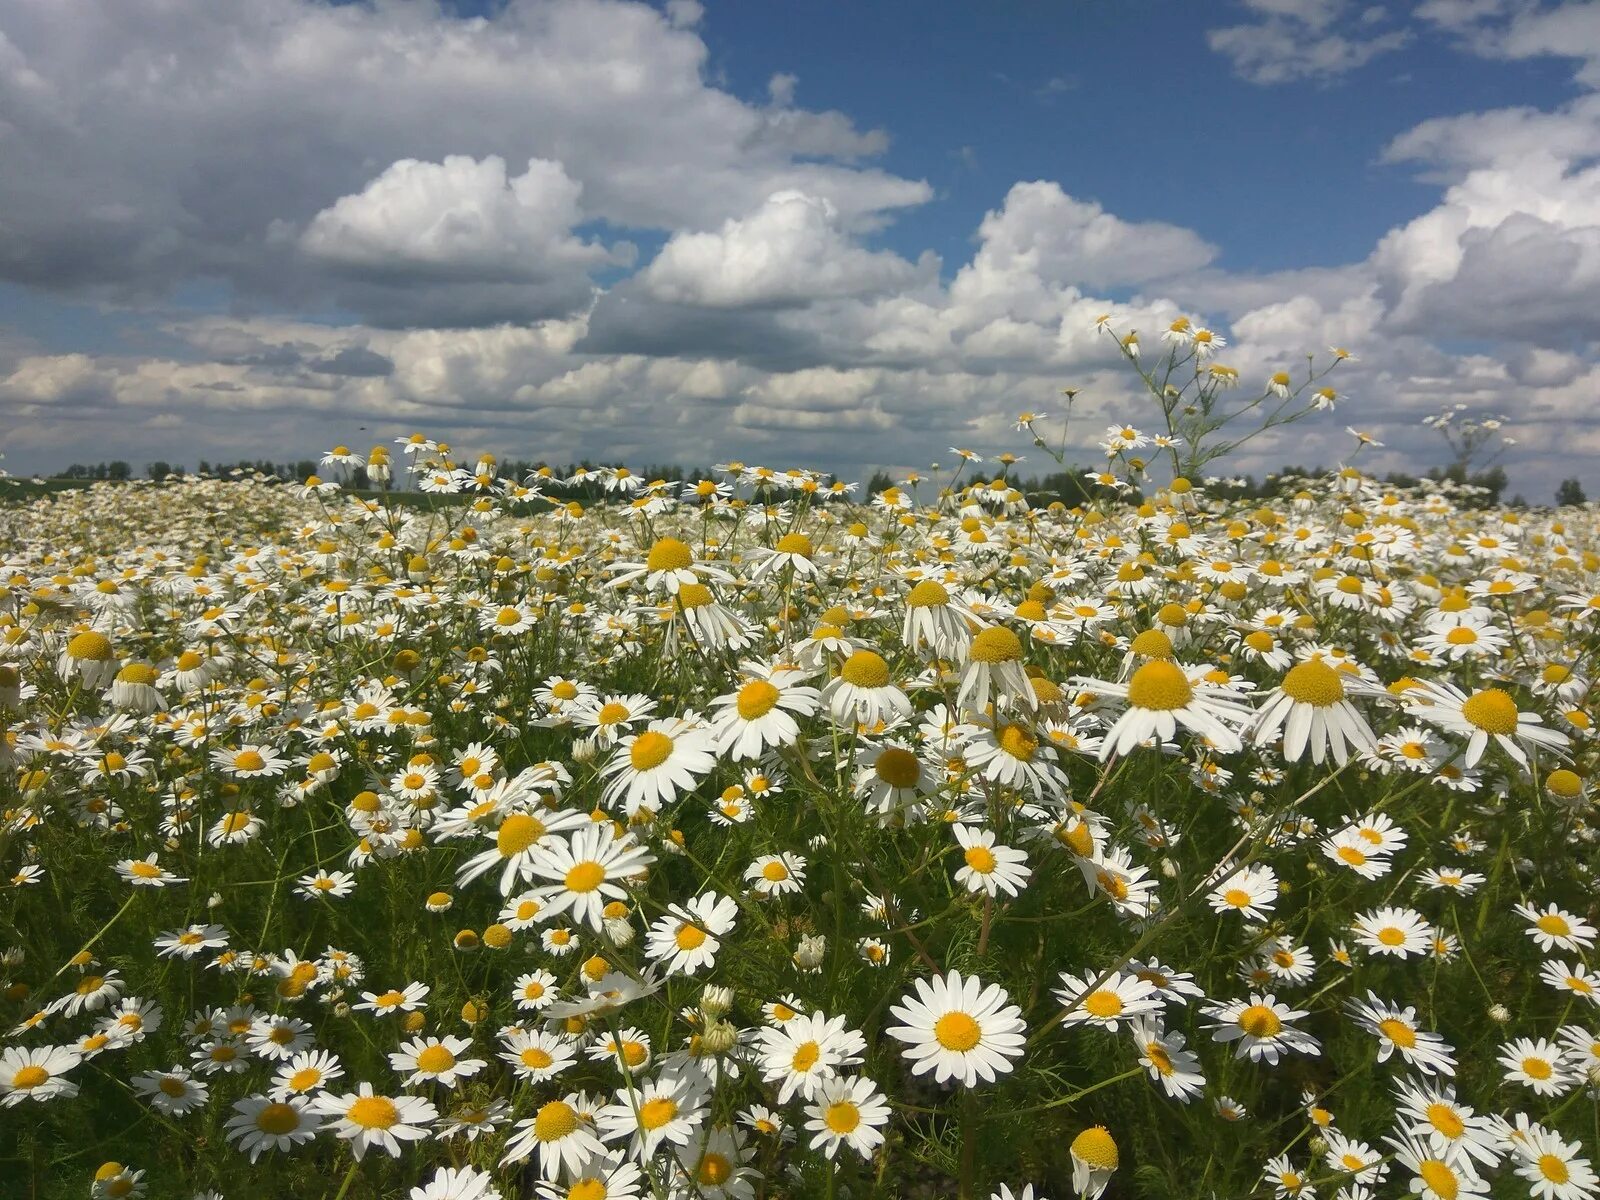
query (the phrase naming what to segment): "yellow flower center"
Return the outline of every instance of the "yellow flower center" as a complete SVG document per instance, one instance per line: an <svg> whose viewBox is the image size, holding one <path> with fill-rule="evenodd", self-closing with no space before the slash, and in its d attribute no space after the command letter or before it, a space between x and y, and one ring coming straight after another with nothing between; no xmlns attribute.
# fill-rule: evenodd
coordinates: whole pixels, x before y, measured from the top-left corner
<svg viewBox="0 0 1600 1200"><path fill-rule="evenodd" d="M916 784L921 774L919 759L911 752L897 747L889 747L880 752L875 764L875 770L880 779L890 786L897 788L910 788Z"/></svg>
<svg viewBox="0 0 1600 1200"><path fill-rule="evenodd" d="M506 818L497 831L496 840L497 850L502 857L511 858L528 850L546 831L546 827L536 818L528 814L514 813Z"/></svg>
<svg viewBox="0 0 1600 1200"><path fill-rule="evenodd" d="M398 1109L391 1099L380 1096L363 1096L356 1100L346 1112L346 1119L360 1127L372 1129L388 1129L397 1123L399 1119Z"/></svg>
<svg viewBox="0 0 1600 1200"><path fill-rule="evenodd" d="M636 738L630 750L630 762L635 771L647 771L658 767L667 761L673 751L674 743L671 737L656 731L647 731Z"/></svg>
<svg viewBox="0 0 1600 1200"><path fill-rule="evenodd" d="M812 539L807 535L800 533L791 533L779 539L776 548L779 553L794 555L806 558L812 557L814 550Z"/></svg>
<svg viewBox="0 0 1600 1200"><path fill-rule="evenodd" d="M521 1051L519 1057L523 1065L531 1069L540 1070L550 1067L554 1060L552 1055L541 1047L531 1046Z"/></svg>
<svg viewBox="0 0 1600 1200"><path fill-rule="evenodd" d="M743 686L737 695L736 708L739 716L748 721L753 721L767 714L777 705L781 694L778 688L764 680L755 680Z"/></svg>
<svg viewBox="0 0 1600 1200"><path fill-rule="evenodd" d="M693 923L685 922L679 926L674 937L675 942L680 950L689 951L695 950L704 944L708 938L708 934Z"/></svg>
<svg viewBox="0 0 1600 1200"><path fill-rule="evenodd" d="M1569 924L1560 914L1550 913L1539 918L1536 923L1538 929L1545 933L1559 937L1566 937L1572 932Z"/></svg>
<svg viewBox="0 0 1600 1200"><path fill-rule="evenodd" d="M416 1061L418 1070L432 1074L436 1074L448 1070L456 1064L455 1054L446 1046L439 1043L427 1047L418 1054Z"/></svg>
<svg viewBox="0 0 1600 1200"><path fill-rule="evenodd" d="M678 1106L675 1100L665 1097L658 1097L645 1102L640 1106L638 1116L640 1127L647 1131L657 1130L665 1126L677 1116Z"/></svg>
<svg viewBox="0 0 1600 1200"><path fill-rule="evenodd" d="M1070 1153L1093 1168L1104 1171L1115 1171L1119 1164L1119 1150L1114 1140L1104 1128L1097 1126L1082 1131L1071 1143Z"/></svg>
<svg viewBox="0 0 1600 1200"><path fill-rule="evenodd" d="M579 893L594 892L606 879L606 868L600 863L590 859L577 863L566 872L564 883L568 890Z"/></svg>
<svg viewBox="0 0 1600 1200"><path fill-rule="evenodd" d="M782 861L774 860L764 865L762 869L762 877L771 883L783 882L789 878L790 872Z"/></svg>
<svg viewBox="0 0 1600 1200"><path fill-rule="evenodd" d="M1455 1200L1459 1192L1459 1185L1456 1173L1447 1163L1437 1159L1426 1159L1421 1161L1417 1169L1418 1174L1428 1189L1444 1200Z"/></svg>
<svg viewBox="0 0 1600 1200"><path fill-rule="evenodd" d="M296 1071L291 1076L287 1085L291 1092L302 1093L310 1090L320 1082L323 1074L318 1068L307 1067ZM169 1081L177 1084L178 1091L169 1091L168 1095L181 1095L183 1091L183 1085L175 1081ZM163 1090L167 1090L166 1085L168 1081L163 1080Z"/></svg>
<svg viewBox="0 0 1600 1200"><path fill-rule="evenodd" d="M1445 1137L1452 1140L1460 1137L1465 1132L1465 1123L1455 1109L1443 1103L1436 1102L1429 1105L1425 1115L1431 1126Z"/></svg>
<svg viewBox="0 0 1600 1200"><path fill-rule="evenodd" d="M1501 689L1488 688L1474 694L1462 705L1462 714L1472 725L1490 734L1506 736L1515 732L1518 726L1518 708L1511 696Z"/></svg>
<svg viewBox="0 0 1600 1200"><path fill-rule="evenodd" d="M537 1139L542 1142L558 1141L577 1130L579 1126L579 1116L574 1108L562 1101L552 1101L543 1105L535 1115L534 1132Z"/></svg>
<svg viewBox="0 0 1600 1200"><path fill-rule="evenodd" d="M107 661L113 657L112 644L105 635L91 630L74 636L67 645L67 653L70 658L82 661Z"/></svg>
<svg viewBox="0 0 1600 1200"><path fill-rule="evenodd" d="M37 1087L47 1082L51 1076L45 1068L35 1065L28 1065L15 1072L12 1079L12 1087L21 1090L29 1090Z"/></svg>
<svg viewBox="0 0 1600 1200"><path fill-rule="evenodd" d="M1149 629L1137 635L1130 644L1130 649L1135 655L1152 659L1171 659L1174 655L1174 648L1170 637L1163 631L1156 629Z"/></svg>
<svg viewBox="0 0 1600 1200"><path fill-rule="evenodd" d="M237 770L246 771L260 771L266 766L262 754L252 750L246 750L237 754L234 759L234 765Z"/></svg>
<svg viewBox="0 0 1600 1200"><path fill-rule="evenodd" d="M982 846L974 846L967 849L964 854L965 863L973 870L981 874L987 874L993 872L997 865L996 857L990 850Z"/></svg>
<svg viewBox="0 0 1600 1200"><path fill-rule="evenodd" d="M1260 1039L1275 1037L1282 1029L1282 1022L1274 1010L1264 1005L1257 1004L1246 1007L1239 1015L1238 1024L1248 1035Z"/></svg>
<svg viewBox="0 0 1600 1200"><path fill-rule="evenodd" d="M1092 993L1082 1002L1085 1010L1095 1017L1103 1019L1117 1016L1123 1011L1124 1005L1120 996L1114 991L1107 989L1101 989Z"/></svg>
<svg viewBox="0 0 1600 1200"><path fill-rule="evenodd" d="M841 677L854 686L865 688L882 688L890 682L890 671L887 663L880 655L868 650L857 650L845 663L840 671Z"/></svg>
<svg viewBox="0 0 1600 1200"><path fill-rule="evenodd" d="M1540 1156L1537 1162L1537 1167L1544 1178L1558 1185L1567 1183L1570 1177L1570 1172L1565 1161L1556 1155L1548 1153Z"/></svg>
<svg viewBox="0 0 1600 1200"><path fill-rule="evenodd" d="M693 559L692 550L687 544L677 539L668 537L660 539L653 544L647 556L646 567L650 572L683 570L691 566Z"/></svg>
<svg viewBox="0 0 1600 1200"><path fill-rule="evenodd" d="M1167 711L1185 708L1193 698L1193 689L1182 670L1169 661L1158 659L1143 664L1134 674L1128 685L1128 701L1134 707L1157 711Z"/></svg>
<svg viewBox="0 0 1600 1200"><path fill-rule="evenodd" d="M1296 665L1286 673L1281 684L1282 691L1296 702L1317 707L1328 707L1344 699L1345 691L1338 672L1319 659L1313 659Z"/></svg>
<svg viewBox="0 0 1600 1200"><path fill-rule="evenodd" d="M1394 1018L1385 1018L1378 1023L1378 1029L1388 1040L1401 1049L1413 1049L1417 1044L1418 1040L1415 1030L1401 1020Z"/></svg>
<svg viewBox="0 0 1600 1200"><path fill-rule="evenodd" d="M1023 656L1023 649L1020 640L1016 634L1004 626L993 626L984 630L973 639L969 653L972 661L993 664L1019 661Z"/></svg>
<svg viewBox="0 0 1600 1200"><path fill-rule="evenodd" d="M596 717L597 725L606 726L614 725L629 719L631 715L630 710L623 704L616 702L608 702L599 709Z"/></svg>
<svg viewBox="0 0 1600 1200"><path fill-rule="evenodd" d="M262 1131L271 1135L280 1136L291 1132L299 1128L301 1123L299 1114L295 1108L287 1103L275 1102L263 1107L256 1116L256 1126Z"/></svg>
<svg viewBox="0 0 1600 1200"><path fill-rule="evenodd" d="M1025 726L1017 724L1008 724L1000 729L996 740L1001 749L1013 758L1023 761L1031 761L1037 752L1039 741Z"/></svg>
<svg viewBox="0 0 1600 1200"><path fill-rule="evenodd" d="M855 1130L861 1123L860 1109L854 1103L847 1101L838 1101L829 1105L824 1114L824 1120L829 1130L840 1135L847 1135Z"/></svg>
<svg viewBox="0 0 1600 1200"><path fill-rule="evenodd" d="M820 1056L820 1049L815 1041L808 1041L800 1046L795 1052L792 1059L792 1066L795 1071L800 1072L809 1071L817 1062Z"/></svg>
<svg viewBox="0 0 1600 1200"><path fill-rule="evenodd" d="M966 1012L954 1011L945 1014L936 1021L933 1031L936 1039L945 1049L963 1053L971 1050L979 1043L981 1036L981 1026Z"/></svg>
<svg viewBox="0 0 1600 1200"><path fill-rule="evenodd" d="M943 585L933 580L925 580L913 587L907 597L907 607L937 607L945 605L949 602L949 593Z"/></svg>

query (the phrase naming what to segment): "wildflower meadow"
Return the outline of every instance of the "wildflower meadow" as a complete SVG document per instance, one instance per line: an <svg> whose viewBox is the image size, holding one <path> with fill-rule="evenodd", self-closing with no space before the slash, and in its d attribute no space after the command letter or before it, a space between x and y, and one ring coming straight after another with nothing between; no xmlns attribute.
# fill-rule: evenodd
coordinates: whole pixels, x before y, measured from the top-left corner
<svg viewBox="0 0 1600 1200"><path fill-rule="evenodd" d="M462 455L425 433L358 453L338 446L306 483L195 478L97 485L0 503L0 1196L252 1200L749 1200L756 1197L1171 1198L1590 1197L1600 1194L1600 972L1596 968L1594 672L1600 668L1600 510L1503 508L1456 481L1386 484L1363 471L1364 434L1340 469L1240 502L1207 480L1229 452L1291 423L1337 421L1339 350L1258 382L1220 365L1223 338L1184 320L1158 335L1107 326L1144 398L1111 428L1084 430L1073 390L1015 422L1016 452L1064 461L1063 446L1099 443L1081 503L1048 502L1016 485L1018 456L969 453L870 494L806 468L720 463L712 478L669 484L612 465L572 478L503 476L492 453Z"/></svg>

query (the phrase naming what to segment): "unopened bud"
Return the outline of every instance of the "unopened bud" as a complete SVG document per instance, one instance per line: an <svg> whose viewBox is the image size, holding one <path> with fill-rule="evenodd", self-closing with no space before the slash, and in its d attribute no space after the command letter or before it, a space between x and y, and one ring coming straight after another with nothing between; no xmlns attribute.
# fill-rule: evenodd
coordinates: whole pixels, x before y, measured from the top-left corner
<svg viewBox="0 0 1600 1200"><path fill-rule="evenodd" d="M703 991L700 1002L701 1009L711 1021L715 1021L731 1009L734 997L731 989L723 986L709 985Z"/></svg>
<svg viewBox="0 0 1600 1200"><path fill-rule="evenodd" d="M731 1051L739 1039L737 1030L732 1024L725 1021L719 1021L709 1027L702 1038L702 1044L708 1053L716 1055L724 1055Z"/></svg>
<svg viewBox="0 0 1600 1200"><path fill-rule="evenodd" d="M625 918L606 918L603 923L605 935L612 945L619 947L626 947L632 943L636 935L635 927Z"/></svg>
<svg viewBox="0 0 1600 1200"><path fill-rule="evenodd" d="M1511 1017L1510 1012L1506 1006L1496 1003L1489 1008L1487 1015L1492 1021L1502 1024L1508 1022Z"/></svg>

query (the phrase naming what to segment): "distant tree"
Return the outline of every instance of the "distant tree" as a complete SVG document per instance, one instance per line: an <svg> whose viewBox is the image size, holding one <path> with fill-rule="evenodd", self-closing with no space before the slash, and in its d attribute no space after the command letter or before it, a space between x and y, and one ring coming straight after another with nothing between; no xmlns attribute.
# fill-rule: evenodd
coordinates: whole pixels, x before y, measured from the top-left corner
<svg viewBox="0 0 1600 1200"><path fill-rule="evenodd" d="M1564 479L1559 485L1555 494L1555 501L1558 506L1579 506L1586 503L1586 495L1579 479L1575 478Z"/></svg>
<svg viewBox="0 0 1600 1200"><path fill-rule="evenodd" d="M157 460L146 465L146 475L152 480L160 481L173 472L172 464L163 460Z"/></svg>
<svg viewBox="0 0 1600 1200"><path fill-rule="evenodd" d="M132 476L131 466L128 462L121 460L116 460L107 465L106 478L119 481L129 480Z"/></svg>
<svg viewBox="0 0 1600 1200"><path fill-rule="evenodd" d="M874 472L867 483L866 494L870 496L883 492L894 486L894 479L886 472L880 470Z"/></svg>

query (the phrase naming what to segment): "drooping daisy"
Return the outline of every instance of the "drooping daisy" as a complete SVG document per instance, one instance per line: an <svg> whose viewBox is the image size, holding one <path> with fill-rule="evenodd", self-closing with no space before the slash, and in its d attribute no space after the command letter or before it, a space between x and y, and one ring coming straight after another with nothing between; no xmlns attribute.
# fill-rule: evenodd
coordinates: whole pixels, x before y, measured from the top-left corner
<svg viewBox="0 0 1600 1200"><path fill-rule="evenodd" d="M502 1165L523 1161L537 1151L540 1175L546 1180L553 1180L565 1174L569 1177L581 1177L591 1164L605 1158L605 1148L595 1133L594 1118L588 1098L580 1093L568 1093L560 1098L544 1102L532 1116L517 1123L513 1136L507 1141L502 1159Z"/></svg>
<svg viewBox="0 0 1600 1200"><path fill-rule="evenodd" d="M936 1083L956 1080L970 1088L1010 1072L1023 1050L1025 1027L1018 1007L1009 1003L1008 994L995 983L985 987L976 976L964 977L956 970L943 976L915 981L915 995L907 994L889 1012L900 1024L887 1028L888 1035L906 1044L905 1056L913 1063L913 1075L933 1072Z"/></svg>
<svg viewBox="0 0 1600 1200"><path fill-rule="evenodd" d="M1115 1141L1106 1129L1100 1126L1093 1126L1077 1134L1068 1148L1073 1167L1072 1189L1083 1200L1096 1200L1104 1192L1120 1163L1119 1150Z"/></svg>
<svg viewBox="0 0 1600 1200"><path fill-rule="evenodd" d="M1352 754L1370 751L1374 744L1373 731L1349 699L1350 688L1360 684L1360 678L1332 668L1320 657L1312 657L1290 668L1251 724L1250 735L1256 745L1269 745L1282 733L1282 754L1285 761L1296 762L1309 750L1312 763L1320 765L1328 755L1342 766Z"/></svg>
<svg viewBox="0 0 1600 1200"><path fill-rule="evenodd" d="M1125 708L1104 738L1098 754L1102 761L1114 755L1123 756L1146 741L1172 742L1180 725L1206 740L1211 748L1224 754L1238 749L1241 744L1236 727L1245 723L1252 712L1241 698L1229 691L1197 685L1185 669L1170 659L1154 658L1139 666L1125 684L1077 676L1072 682L1107 698L1124 700Z"/></svg>
<svg viewBox="0 0 1600 1200"><path fill-rule="evenodd" d="M991 708L1016 708L1031 710L1037 707L1038 700L1023 665L1024 649L1016 633L1001 624L981 630L966 646L967 660L962 672L956 705L983 714Z"/></svg>
<svg viewBox="0 0 1600 1200"><path fill-rule="evenodd" d="M871 650L858 649L839 667L837 675L822 688L821 699L835 724L853 729L858 726L873 728L906 719L911 715L912 707L904 692L894 684L889 665L882 656Z"/></svg>
<svg viewBox="0 0 1600 1200"><path fill-rule="evenodd" d="M1181 1031L1164 1029L1156 1017L1135 1017L1130 1023L1130 1032L1139 1054L1139 1061L1169 1097L1186 1103L1203 1091L1205 1084L1198 1057L1186 1048L1186 1037Z"/></svg>

